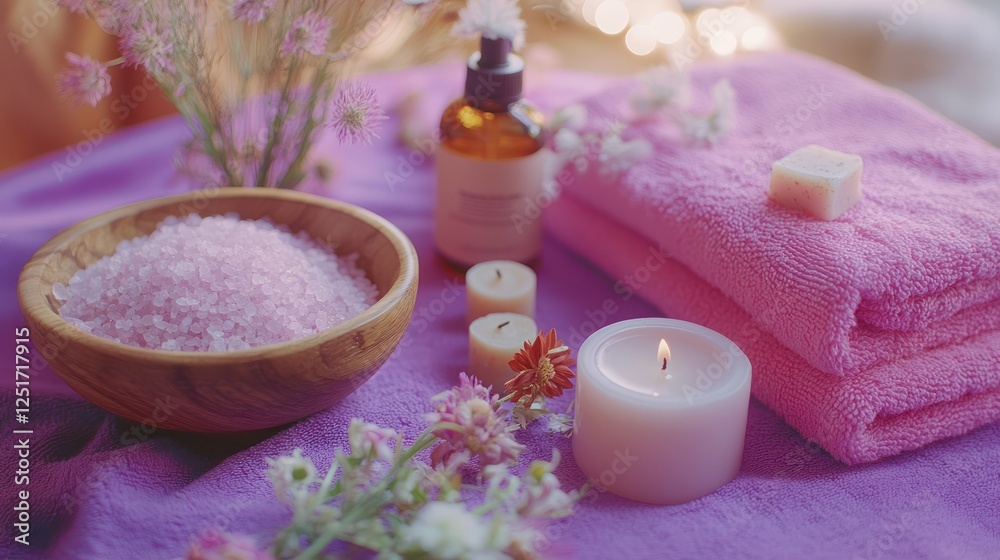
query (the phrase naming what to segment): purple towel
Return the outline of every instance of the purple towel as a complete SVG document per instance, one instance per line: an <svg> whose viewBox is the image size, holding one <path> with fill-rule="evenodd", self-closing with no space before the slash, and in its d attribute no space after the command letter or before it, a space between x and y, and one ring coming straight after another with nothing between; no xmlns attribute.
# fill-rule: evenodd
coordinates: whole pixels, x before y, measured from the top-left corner
<svg viewBox="0 0 1000 560"><path fill-rule="evenodd" d="M375 210L401 227L414 242L422 264L415 319L398 351L374 378L338 406L293 425L252 436L207 437L154 430L106 414L68 390L50 370L33 371L30 468L31 547L12 543L13 473L13 375L5 375L0 394L0 505L0 558L63 560L174 560L182 554L189 538L209 524L266 539L291 513L277 501L264 475L265 459L299 446L325 467L354 415L414 434L422 429L427 397L451 385L468 358L461 277L446 270L436 258L431 227L433 181L429 165L403 163L420 160L413 151L392 144L399 122L393 119L382 128L382 140L373 148L336 150L324 141L316 155L334 158L338 181L326 194ZM1000 424L984 428L961 439L940 442L923 450L858 468L848 468L802 438L766 408L752 400L744 465L738 478L713 495L679 507L654 507L595 492L580 505L578 514L549 528L550 552L577 558L686 559L829 560L993 560L1000 545L1000 486L995 465L1000 464ZM11 358L14 327L23 324L14 299L15 276L30 254L55 232L80 219L129 202L177 192L171 185L173 151L186 135L180 119L170 119L110 136L61 183L55 181L50 164L63 161L63 150L0 176L0 287L0 355ZM601 273L550 239L545 245L539 271L538 323L574 339L608 322L659 314L638 298L623 299ZM389 105L412 89L430 92L421 111L438 115L451 95L461 91L462 60L444 66L369 77ZM525 459L548 457L553 445L563 452L563 462L556 473L570 488L584 483L567 440L532 430L518 437L529 446ZM601 78L552 72L544 97L529 89L528 96L555 106L569 103L575 95L604 84ZM404 179L390 188L384 175L388 169ZM528 71L529 88L544 76Z"/></svg>
<svg viewBox="0 0 1000 560"><path fill-rule="evenodd" d="M840 67L804 55L785 53L738 58L697 68L692 72L696 91L707 92L712 83L726 76L736 90L736 129L712 149L691 148L679 139L675 128L655 118L627 128L623 136L646 138L654 148L653 156L629 168L615 181L601 174L600 165L592 165L566 189L650 239L662 244L675 258L740 305L776 338L823 372L847 374L1000 327L1000 152L896 91L889 90ZM821 221L777 205L766 196L771 163L809 143L863 156L865 199L834 222ZM633 80L589 99L590 128L600 132L626 114L628 95L638 87Z"/></svg>

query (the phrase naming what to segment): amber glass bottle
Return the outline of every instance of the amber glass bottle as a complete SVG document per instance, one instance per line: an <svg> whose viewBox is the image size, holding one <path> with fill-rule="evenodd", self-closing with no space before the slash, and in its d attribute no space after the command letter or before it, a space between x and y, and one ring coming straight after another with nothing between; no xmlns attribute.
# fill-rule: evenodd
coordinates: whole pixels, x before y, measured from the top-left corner
<svg viewBox="0 0 1000 560"><path fill-rule="evenodd" d="M544 158L543 118L539 110L521 97L523 61L510 53L510 41L503 39L483 39L480 52L469 58L465 95L448 106L441 118L441 148L436 159L437 181L435 221L435 238L439 252L449 261L464 267L488 260L513 260L529 264L538 257L541 239L541 224L534 210L542 193Z"/></svg>

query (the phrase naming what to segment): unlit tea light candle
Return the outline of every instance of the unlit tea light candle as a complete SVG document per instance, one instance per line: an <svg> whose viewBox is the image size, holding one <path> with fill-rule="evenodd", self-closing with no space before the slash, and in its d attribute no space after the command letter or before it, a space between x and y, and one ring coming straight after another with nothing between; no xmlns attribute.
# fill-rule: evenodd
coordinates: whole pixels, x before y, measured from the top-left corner
<svg viewBox="0 0 1000 560"><path fill-rule="evenodd" d="M539 334L535 321L526 315L511 313L493 313L476 319L469 327L469 362L467 372L480 380L485 386L492 386L494 394L505 394L504 384L514 377L515 373L507 364L523 346L526 341L533 339Z"/></svg>
<svg viewBox="0 0 1000 560"><path fill-rule="evenodd" d="M470 268L466 275L467 301L467 322L471 322L478 318L491 313L510 312L534 317L536 293L536 274L529 266L513 261L488 261L476 265Z"/></svg>
<svg viewBox="0 0 1000 560"><path fill-rule="evenodd" d="M678 320L651 318L625 321L602 328L584 342L578 356L573 452L577 463L590 480L616 495L653 504L681 504L709 494L736 477L742 460L750 391L751 365L745 354L724 336L705 327Z"/></svg>

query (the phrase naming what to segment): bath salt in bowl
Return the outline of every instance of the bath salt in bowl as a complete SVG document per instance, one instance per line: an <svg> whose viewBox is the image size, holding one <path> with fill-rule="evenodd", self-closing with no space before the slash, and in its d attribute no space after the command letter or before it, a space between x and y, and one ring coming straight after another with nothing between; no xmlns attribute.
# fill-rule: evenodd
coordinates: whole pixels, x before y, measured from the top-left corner
<svg viewBox="0 0 1000 560"><path fill-rule="evenodd" d="M379 291L356 264L357 254L339 256L301 232L294 234L265 220L241 220L236 214L204 217L194 214L181 218L169 216L149 235L121 241L111 256L105 257L72 275L67 285L53 284L53 295L63 302L58 312L68 322L89 333L137 347L187 351L219 351L238 350L302 338L327 329L363 312L376 302Z"/></svg>
<svg viewBox="0 0 1000 560"><path fill-rule="evenodd" d="M29 261L19 277L18 297L37 351L72 389L107 411L161 428L205 432L246 431L278 426L330 407L364 383L382 366L401 339L411 317L416 293L418 264L415 249L403 233L386 220L361 208L311 195L277 189L227 188L191 193L129 205L80 222L52 238Z"/></svg>

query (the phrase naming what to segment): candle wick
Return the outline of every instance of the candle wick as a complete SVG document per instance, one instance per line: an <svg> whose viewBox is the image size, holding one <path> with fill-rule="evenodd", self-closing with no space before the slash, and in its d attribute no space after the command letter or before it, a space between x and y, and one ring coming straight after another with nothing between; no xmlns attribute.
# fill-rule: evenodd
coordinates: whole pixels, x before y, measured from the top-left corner
<svg viewBox="0 0 1000 560"><path fill-rule="evenodd" d="M509 324L510 322L511 321L507 321L502 323L496 328L500 329Z"/></svg>
<svg viewBox="0 0 1000 560"><path fill-rule="evenodd" d="M495 268L496 275L498 280L502 279L502 275L500 270L498 267L496 270Z"/></svg>
<svg viewBox="0 0 1000 560"><path fill-rule="evenodd" d="M666 370L667 366L667 358L663 358L663 364L661 368L661 372L663 370Z"/></svg>

